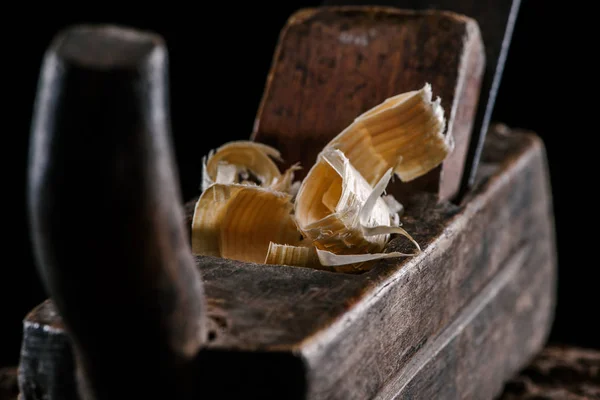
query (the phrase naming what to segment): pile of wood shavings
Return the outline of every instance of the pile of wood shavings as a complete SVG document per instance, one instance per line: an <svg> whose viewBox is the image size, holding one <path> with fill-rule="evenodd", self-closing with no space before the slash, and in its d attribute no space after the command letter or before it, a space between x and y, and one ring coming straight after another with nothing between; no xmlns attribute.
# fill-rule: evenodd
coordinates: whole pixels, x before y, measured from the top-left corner
<svg viewBox="0 0 600 400"><path fill-rule="evenodd" d="M212 152L204 159L202 194L196 204L192 224L192 250L194 254L214 256L248 262L306 267L347 272L369 269L374 260L419 254L419 246L401 226L399 214L403 207L391 196L384 196L386 187L394 174L405 182L418 178L439 165L453 149L451 138L444 135L446 122L439 98L433 101L431 87L427 83L422 89L404 93L391 98L363 114L323 148L314 164L303 181L294 181L294 174L301 166L296 164L282 173L274 161L282 161L278 150L252 141L230 142ZM393 234L405 235L416 247L416 253L382 252Z"/></svg>

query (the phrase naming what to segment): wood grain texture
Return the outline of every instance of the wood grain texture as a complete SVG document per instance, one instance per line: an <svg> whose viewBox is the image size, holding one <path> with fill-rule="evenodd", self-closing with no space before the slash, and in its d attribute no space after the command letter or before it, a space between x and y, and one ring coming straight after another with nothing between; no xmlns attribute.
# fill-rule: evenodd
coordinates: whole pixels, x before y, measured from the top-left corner
<svg viewBox="0 0 600 400"><path fill-rule="evenodd" d="M448 399L471 398L483 393L496 393L543 345L552 320L554 300L555 249L551 201L543 146L535 135L497 126L489 137L477 187L464 204L438 203L434 194L414 194L406 204L405 226L422 246L424 252L418 257L380 262L373 270L358 276L292 267L250 264L209 257L197 257L208 299L209 343L198 359L199 393L217 390L223 397L323 399L408 398L428 398L429 390L436 390ZM38 323L41 330L49 323L56 330L61 325L58 316L51 321L42 321L32 312L26 323ZM21 377L35 386L49 372L25 368L31 375ZM411 246L401 238L394 238L386 251L399 250ZM231 385L231 367L245 378L244 384ZM22 363L31 363L33 358L22 357ZM41 308L52 308L52 303L45 303ZM262 367L272 369L266 374Z"/></svg>
<svg viewBox="0 0 600 400"><path fill-rule="evenodd" d="M485 58L478 25L469 18L449 12L418 12L376 7L332 7L299 11L291 17L282 31L257 117L252 138L280 149L287 166L300 161L304 167L299 176L303 176L315 162L316 156L323 146L350 124L357 116L396 94L421 88L427 82L431 83L434 96L440 96L448 119L447 133L455 138L456 148L441 167L412 182L392 185L390 191L403 201L409 193L423 190L439 194L442 200L452 197L458 189L470 136L473 118L476 111Z"/></svg>
<svg viewBox="0 0 600 400"><path fill-rule="evenodd" d="M485 50L486 65L481 87L480 104L475 115L473 125L473 135L467 155L463 181L462 192L470 186L478 165L482 148L492 115L498 88L500 84L506 58L508 52L513 29L521 1L517 0L437 0L433 1L421 0L325 0L322 4L328 6L366 6L373 5L418 10L430 10L434 9L452 11L465 15L477 21L480 27Z"/></svg>
<svg viewBox="0 0 600 400"><path fill-rule="evenodd" d="M42 394L52 399L76 400L80 398L77 392L77 384L74 372L76 368L72 341L69 335L65 335L65 327L54 306L48 300L26 316L23 328L23 340L21 349L19 375L20 391L25 399L34 399L43 398ZM37 376L35 380L28 379L31 376Z"/></svg>
<svg viewBox="0 0 600 400"><path fill-rule="evenodd" d="M375 398L380 399L400 398L405 399L487 399L495 397L503 388L503 381L497 377L509 378L517 370L544 345L548 331L539 327L549 327L552 317L553 297L548 295L554 284L554 265L550 256L552 250L548 246L548 241L529 243L510 254L503 264L501 270L459 314L455 320L432 342L425 345L420 351L384 388Z"/></svg>
<svg viewBox="0 0 600 400"><path fill-rule="evenodd" d="M483 172L489 173L494 164L493 157L496 152L504 153L497 170L467 201L458 214L437 224L420 224L407 218L406 225L409 232L416 232L416 240L426 245L422 258L417 257L390 269L376 269L371 275L376 289L363 298L364 302L343 316L342 320L303 348L303 353L311 367L312 398L368 398L381 388L416 355L417 351L434 339L455 319L457 314L501 271L507 257L520 249L527 243L540 238L549 245L541 248L534 246L534 252L551 250L550 257L554 257L554 244L551 203L545 164L541 143L532 136L520 137L528 150L516 157L510 138L492 135L505 150L491 151L489 162ZM473 370L470 378L456 384L457 399L469 392L474 381L489 388L499 387L502 381L510 376L507 370ZM549 315L553 309L542 307L548 302L544 298L554 298L553 286L549 285L535 300L538 304L522 322L527 323L535 319L534 314ZM522 345L510 342L496 357L518 357L522 366L530 355L517 351ZM550 326L550 318L545 316L546 325L539 325L534 328L546 335ZM432 231L434 227L439 229L430 241L422 238L422 231ZM525 326L519 326L517 330L532 331ZM454 357L470 357L463 353L457 353ZM552 258L552 264L546 271L553 270L555 262ZM396 250L396 242L392 241L390 248ZM514 340L529 340L516 336ZM483 349L471 349L480 354ZM426 208L423 213L432 212Z"/></svg>

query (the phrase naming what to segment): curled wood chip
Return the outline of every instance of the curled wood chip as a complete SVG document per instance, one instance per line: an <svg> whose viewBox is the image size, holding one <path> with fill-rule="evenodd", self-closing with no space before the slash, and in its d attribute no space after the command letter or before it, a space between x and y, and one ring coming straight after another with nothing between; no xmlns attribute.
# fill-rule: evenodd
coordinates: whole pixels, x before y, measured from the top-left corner
<svg viewBox="0 0 600 400"><path fill-rule="evenodd" d="M293 266L306 267L320 269L327 269L320 262L315 247L309 244L304 246L294 246L282 244L279 244L271 242L269 246L268 253L264 264L286 265Z"/></svg>
<svg viewBox="0 0 600 400"><path fill-rule="evenodd" d="M270 187L277 191L290 192L295 172L300 168L299 164L294 165L282 174L273 160L282 161L279 151L267 145L251 141L237 141L228 143L209 153L208 157L204 159L202 188L203 192L214 183L225 184L231 184L256 185L264 187Z"/></svg>
<svg viewBox="0 0 600 400"><path fill-rule="evenodd" d="M311 240L316 248L320 264L326 266L335 266L361 263L377 259L409 255L397 253L381 253L392 233L399 233L408 237L420 251L418 246L406 231L399 227L398 213L392 212L381 196L392 175L391 168L383 175L374 187L370 186L340 150L330 148L320 154L317 162L302 183L295 202L295 214L297 225L304 236Z"/></svg>
<svg viewBox="0 0 600 400"><path fill-rule="evenodd" d="M249 262L261 263L265 262L271 241L294 245L299 244L302 239L291 216L292 206L291 195L260 187L235 184L213 184L203 192L196 204L192 224L192 250L194 254L215 256Z"/></svg>
<svg viewBox="0 0 600 400"><path fill-rule="evenodd" d="M365 262L373 261L388 258L395 258L403 256L411 256L414 254L407 254L398 252L367 254L358 254L344 255L336 254L326 251L317 249L316 251L319 261L322 265L333 266L345 266L353 264L361 264Z"/></svg>
<svg viewBox="0 0 600 400"><path fill-rule="evenodd" d="M440 164L453 149L452 138L444 136L445 124L444 112L439 98L432 102L432 88L427 83L422 89L405 93L392 97L356 118L353 123L328 144L325 149L332 147L341 150L369 184L375 185L390 167L402 181L407 182L425 174Z"/></svg>
<svg viewBox="0 0 600 400"><path fill-rule="evenodd" d="M377 252L382 250L389 238L387 234L364 236L363 228L385 225L390 225L393 221L389 209L385 203L352 165L340 150L329 149L320 155L316 164L309 172L301 186L295 202L295 216L300 231L315 244L317 248L339 254L351 254Z"/></svg>
<svg viewBox="0 0 600 400"><path fill-rule="evenodd" d="M299 163L293 165L289 168L280 176L274 179L272 183L269 187L276 191L286 192L292 194L294 197L300 185L299 181L294 182L294 172L300 170L301 166L300 167Z"/></svg>
<svg viewBox="0 0 600 400"><path fill-rule="evenodd" d="M404 181L409 181L425 174L440 164L453 149L452 139L444 136L446 122L439 98L433 101L430 84L426 84L422 89L401 94L391 98L356 118L352 124L324 147L303 181L294 182L294 174L300 167L297 163L282 173L274 161L281 161L280 153L272 147L249 141L241 141L229 143L210 153L204 164L203 177L203 192L196 205L192 227L192 248L194 253L259 263L296 266L347 272L369 269L374 260L415 255L421 251L419 245L401 226L402 205L384 192L394 174ZM408 237L415 247L415 253L383 252L393 233Z"/></svg>

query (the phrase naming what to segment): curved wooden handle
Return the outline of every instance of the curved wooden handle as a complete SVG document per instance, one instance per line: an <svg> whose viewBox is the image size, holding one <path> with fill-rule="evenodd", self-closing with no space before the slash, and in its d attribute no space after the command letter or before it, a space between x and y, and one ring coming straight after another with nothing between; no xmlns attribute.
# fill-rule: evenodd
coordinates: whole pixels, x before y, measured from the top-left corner
<svg viewBox="0 0 600 400"><path fill-rule="evenodd" d="M84 397L97 399L122 398L187 398L190 392L192 363L204 339L204 317L203 286L192 256L184 229L180 195L170 139L167 49L158 35L110 26L78 26L66 30L57 36L46 53L41 73L34 113L29 168L28 194L31 229L39 271L65 322L76 348Z"/></svg>

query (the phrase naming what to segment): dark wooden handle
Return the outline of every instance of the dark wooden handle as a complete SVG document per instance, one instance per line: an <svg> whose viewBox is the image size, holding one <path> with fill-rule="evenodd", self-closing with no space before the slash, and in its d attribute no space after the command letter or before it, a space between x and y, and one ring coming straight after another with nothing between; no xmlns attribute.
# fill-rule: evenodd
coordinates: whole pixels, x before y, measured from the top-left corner
<svg viewBox="0 0 600 400"><path fill-rule="evenodd" d="M186 238L180 196L170 140L167 49L158 35L111 26L78 26L66 30L57 36L46 53L41 73L33 121L29 169L28 193L31 230L40 274L64 321L75 345L84 398L185 398L190 393L187 373L204 339L204 317L203 286Z"/></svg>

